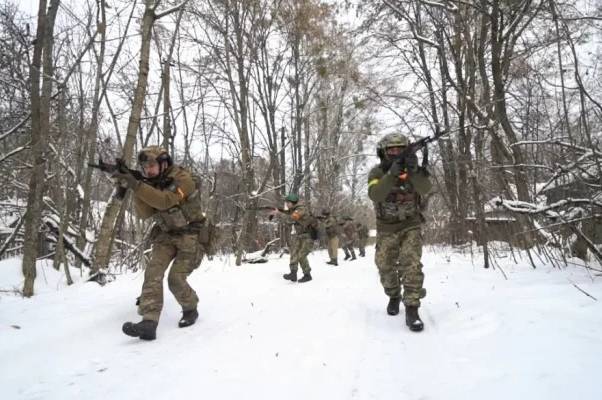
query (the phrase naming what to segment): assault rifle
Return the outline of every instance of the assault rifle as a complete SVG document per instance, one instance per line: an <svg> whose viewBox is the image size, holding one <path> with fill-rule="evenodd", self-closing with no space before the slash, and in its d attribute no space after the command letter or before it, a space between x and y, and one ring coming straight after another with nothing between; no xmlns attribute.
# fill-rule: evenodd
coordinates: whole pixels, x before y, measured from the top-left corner
<svg viewBox="0 0 602 400"><path fill-rule="evenodd" d="M393 162L399 163L402 167L402 171L404 171L400 174L400 178L403 182L403 180L407 179L407 169L406 164L408 157L415 156L416 152L422 149L423 151L423 158L421 168L425 171L429 164L428 157L428 144L434 141L447 134L447 131L437 131L434 136L428 136L420 139L414 142L409 144L401 153L393 158Z"/></svg>
<svg viewBox="0 0 602 400"><path fill-rule="evenodd" d="M115 164L105 163L100 157L98 164L88 163L88 166L98 169L106 173L112 174L117 172L122 173L130 173L136 179L142 181L146 179L140 171L134 169L130 169L126 164L124 160L120 158L115 158Z"/></svg>
<svg viewBox="0 0 602 400"><path fill-rule="evenodd" d="M93 163L88 163L88 166L98 169L102 171L111 175L118 172L121 173L130 173L135 179L139 181L148 182L147 178L144 177L141 172L137 170L131 169L126 165L124 160L120 158L115 158L115 164L105 163L100 157L98 165ZM124 199L127 191L127 187L119 186L116 190L115 197L122 200Z"/></svg>
<svg viewBox="0 0 602 400"><path fill-rule="evenodd" d="M284 209L284 208L272 206L258 206L256 207L245 208L248 210L265 211L271 211L275 209L276 209L280 212L285 213L289 211ZM271 221L273 219L274 215L269 215L268 219Z"/></svg>

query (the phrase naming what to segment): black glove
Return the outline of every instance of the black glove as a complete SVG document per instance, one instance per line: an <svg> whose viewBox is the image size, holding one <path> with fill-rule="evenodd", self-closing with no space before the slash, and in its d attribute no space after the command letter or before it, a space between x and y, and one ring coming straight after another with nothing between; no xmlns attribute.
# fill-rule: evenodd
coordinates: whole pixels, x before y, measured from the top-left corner
<svg viewBox="0 0 602 400"><path fill-rule="evenodd" d="M129 172L117 172L113 173L112 177L119 180L121 182L128 188L134 190L139 185L139 181L128 171Z"/></svg>
<svg viewBox="0 0 602 400"><path fill-rule="evenodd" d="M388 173L396 177L399 177L403 169L401 164L398 160L394 160L396 161L393 161L389 169Z"/></svg>
<svg viewBox="0 0 602 400"><path fill-rule="evenodd" d="M127 188L122 186L119 184L117 184L115 190L115 197L118 199L123 200L125 197L127 190Z"/></svg>
<svg viewBox="0 0 602 400"><path fill-rule="evenodd" d="M416 154L411 154L406 157L405 163L408 171L410 172L414 172L418 170L418 159Z"/></svg>

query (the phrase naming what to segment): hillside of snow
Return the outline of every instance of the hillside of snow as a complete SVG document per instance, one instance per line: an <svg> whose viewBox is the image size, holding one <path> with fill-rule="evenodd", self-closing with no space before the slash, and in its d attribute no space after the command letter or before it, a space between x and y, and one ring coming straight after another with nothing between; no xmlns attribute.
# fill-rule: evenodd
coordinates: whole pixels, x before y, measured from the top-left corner
<svg viewBox="0 0 602 400"><path fill-rule="evenodd" d="M602 285L599 274L574 265L561 269L542 264L533 269L526 260L516 264L508 257L496 260L508 278L498 269L482 270L480 261L446 248L427 249L423 257L428 294L420 310L426 327L422 333L412 333L405 327L402 315L391 317L384 312L387 301L380 285L371 247L366 257L334 267L323 264L327 257L324 251L315 251L310 257L314 280L303 284L287 282L280 276L288 270L288 257L271 259L269 263L235 267L230 259L205 260L189 279L201 299L199 307L200 318L194 326L180 330L176 324L182 312L165 285L165 305L155 341L147 342L125 336L120 329L124 321L139 321L134 304L142 283L142 273L123 275L104 287L78 279L74 285L66 288L61 274L40 262L35 297L26 300L9 292L20 285L20 259L0 261L0 399L176 399L191 398L220 399L376 399L488 399L602 399L602 386L598 380L602 365Z"/></svg>

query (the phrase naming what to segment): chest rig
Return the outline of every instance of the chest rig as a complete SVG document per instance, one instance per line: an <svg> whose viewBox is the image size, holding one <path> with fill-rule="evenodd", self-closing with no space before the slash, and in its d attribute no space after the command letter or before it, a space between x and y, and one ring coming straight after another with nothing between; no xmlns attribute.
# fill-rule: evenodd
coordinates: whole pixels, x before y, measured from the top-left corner
<svg viewBox="0 0 602 400"><path fill-rule="evenodd" d="M193 192L185 198L177 205L166 210L158 211L155 215L155 221L160 228L164 231L173 231L184 230L184 228L189 228L193 230L203 224L206 218L202 211L201 196L201 182L198 176L192 174L192 178L195 184L195 188ZM173 178L168 178L161 189L177 193L179 189Z"/></svg>
<svg viewBox="0 0 602 400"><path fill-rule="evenodd" d="M387 223L394 223L404 221L419 214L419 207L420 199L418 194L409 182L402 182L398 180L389 193L383 202L375 203L376 215L377 219Z"/></svg>

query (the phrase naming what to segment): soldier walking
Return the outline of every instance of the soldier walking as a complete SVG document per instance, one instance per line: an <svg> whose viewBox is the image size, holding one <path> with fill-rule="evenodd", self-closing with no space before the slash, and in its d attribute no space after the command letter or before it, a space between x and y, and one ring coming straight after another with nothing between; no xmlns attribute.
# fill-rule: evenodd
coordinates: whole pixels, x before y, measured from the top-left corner
<svg viewBox="0 0 602 400"><path fill-rule="evenodd" d="M356 236L356 229L351 216L345 216L343 226L343 250L345 254L344 261L349 260L351 261L356 260L356 257L354 249L354 244Z"/></svg>
<svg viewBox="0 0 602 400"><path fill-rule="evenodd" d="M197 295L187 282L187 278L199 265L205 253L204 243L208 242L205 216L201 209L199 185L188 171L179 166L173 165L171 157L162 146L148 146L138 153L138 163L146 180L141 183L130 173L119 172L112 175L123 186L133 191L136 214L143 219L154 218L155 224L151 232L152 250L150 261L145 271L141 296L139 300L139 311L143 319L139 323L125 322L121 330L127 335L145 340L156 340L156 331L163 305L163 279L168 266L174 261L168 274L168 287L182 308L183 314L177 325L182 328L194 324L198 317L197 307L198 299Z"/></svg>
<svg viewBox="0 0 602 400"><path fill-rule="evenodd" d="M377 144L377 153L381 163L371 169L368 179L368 194L373 203L375 211L377 232L375 261L379 271L380 281L389 300L386 311L390 315L398 315L401 299L401 288L403 284L403 301L405 308L406 325L413 331L422 331L423 324L418 312L421 300L427 293L423 287L424 276L422 269L421 259L423 238L421 232L421 228L424 218L421 212L424 204L424 197L431 189L432 185L425 168L419 168L416 154L408 156L402 163L398 158L409 144L406 136L397 133L387 135Z"/></svg>
<svg viewBox="0 0 602 400"><path fill-rule="evenodd" d="M292 225L291 248L289 265L290 269L290 273L284 274L283 278L293 282L297 282L297 271L300 264L304 276L299 279L300 283L312 281L311 270L307 256L311 252L313 245L312 231L316 229L314 225L314 218L299 199L298 195L294 194L288 194L285 199L286 211L281 211L275 207L271 214L278 217L287 224Z"/></svg>
<svg viewBox="0 0 602 400"><path fill-rule="evenodd" d="M328 243L327 242L328 249L328 253L330 260L325 263L330 264L328 265L338 266L338 252L339 240L338 236L339 230L338 223L335 216L331 215L327 208L322 211L322 218L324 221L324 226L327 237Z"/></svg>
<svg viewBox="0 0 602 400"><path fill-rule="evenodd" d="M369 231L367 226L360 222L356 222L356 228L358 239L358 246L359 254L361 257L365 257L365 249L369 235Z"/></svg>

